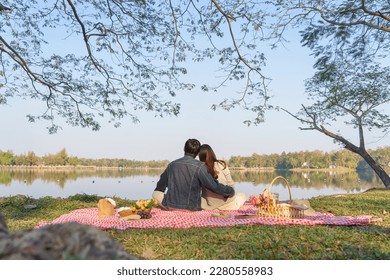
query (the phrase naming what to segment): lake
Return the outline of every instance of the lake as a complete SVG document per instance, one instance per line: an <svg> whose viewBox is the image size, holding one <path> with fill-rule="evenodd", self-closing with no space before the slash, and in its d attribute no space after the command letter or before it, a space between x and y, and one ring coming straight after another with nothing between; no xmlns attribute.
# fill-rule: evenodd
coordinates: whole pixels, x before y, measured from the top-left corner
<svg viewBox="0 0 390 280"><path fill-rule="evenodd" d="M116 169L110 170L97 170L93 169L80 171L72 170L27 170L4 170L0 171L0 197L6 197L21 194L34 198L39 198L47 196L65 198L77 194L86 194L110 197L118 197L135 200L150 198L162 170L120 170ZM237 191L246 193L248 197L253 194L258 194L269 188L272 180L277 176L284 176L289 182L293 199L306 199L323 195L354 193L359 193L371 188L383 188L381 181L371 172L362 173L352 172L339 173L335 172L262 172L232 171L232 175ZM281 180L277 180L271 187L271 191L279 194L279 200L289 200L288 186Z"/></svg>

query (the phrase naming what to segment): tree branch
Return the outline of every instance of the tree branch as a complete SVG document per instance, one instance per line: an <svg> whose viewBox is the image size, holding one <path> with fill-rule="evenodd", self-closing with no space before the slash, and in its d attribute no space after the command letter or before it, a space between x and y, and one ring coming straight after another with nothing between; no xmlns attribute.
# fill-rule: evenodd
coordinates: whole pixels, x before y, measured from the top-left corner
<svg viewBox="0 0 390 280"><path fill-rule="evenodd" d="M379 11L375 12L367 9L366 5L365 4L366 1L364 0L360 1L362 2L361 9L366 13L370 15L377 16L375 17L380 17L387 21L390 21L390 17L385 15Z"/></svg>
<svg viewBox="0 0 390 280"><path fill-rule="evenodd" d="M92 51L90 47L89 41L85 26L79 16L76 8L71 0L67 0L67 1L71 8L74 16L79 24L82 32L82 34L87 51L89 57L92 63L98 71L102 73L105 72L102 66L96 61L95 60Z"/></svg>
<svg viewBox="0 0 390 280"><path fill-rule="evenodd" d="M296 8L297 9L305 9L317 12L320 15L323 20L333 25L340 26L346 26L363 25L367 26L373 29L382 30L380 31L390 32L390 27L388 27L381 25L374 24L370 22L362 20L353 21L349 22L343 22L334 20L325 15L325 11L319 8L311 6L307 6L303 5ZM388 21L390 21L390 18L385 16L381 13L377 12L373 12L366 9L364 5L362 7L355 9L357 10L361 10L366 14L376 16Z"/></svg>
<svg viewBox="0 0 390 280"><path fill-rule="evenodd" d="M310 113L304 105L301 105L307 117L311 119L312 120L309 120L301 118L285 109L281 108L281 110L285 111L287 113L291 116L303 123L305 123L309 125L309 127L303 128L300 127L301 130L316 130L333 139L343 144L345 148L354 152L355 152L359 151L359 147L356 146L352 143L343 137L328 130L322 125L317 124L317 118L315 114L314 113ZM364 149L364 145L360 148Z"/></svg>

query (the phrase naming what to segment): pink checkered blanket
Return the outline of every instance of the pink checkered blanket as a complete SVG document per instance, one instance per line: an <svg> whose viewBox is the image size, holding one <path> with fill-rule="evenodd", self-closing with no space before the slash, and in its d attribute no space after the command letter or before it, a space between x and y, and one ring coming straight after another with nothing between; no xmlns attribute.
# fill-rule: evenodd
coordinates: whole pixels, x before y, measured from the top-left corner
<svg viewBox="0 0 390 280"><path fill-rule="evenodd" d="M73 222L95 226L101 229L116 229L120 230L133 229L172 228L209 227L220 227L242 225L253 225L257 224L270 225L329 225L342 226L361 225L383 221L380 219L376 219L371 216L366 215L353 217L349 216L338 216L328 213L319 213L318 211L316 216L306 216L300 219L290 219L255 217L257 218L234 218L239 215L251 215L255 214L256 210L253 205L246 203L240 210L234 211L224 211L224 213L230 215L230 218L226 218L216 217L212 215L213 211L204 210L191 212L185 211L166 211L156 208L152 209L151 215L151 219L145 219L129 221L122 220L117 212L114 216L102 218L98 216L98 208L91 208L74 210L68 214L64 214L51 222L42 221L38 223L37 228L50 224Z"/></svg>

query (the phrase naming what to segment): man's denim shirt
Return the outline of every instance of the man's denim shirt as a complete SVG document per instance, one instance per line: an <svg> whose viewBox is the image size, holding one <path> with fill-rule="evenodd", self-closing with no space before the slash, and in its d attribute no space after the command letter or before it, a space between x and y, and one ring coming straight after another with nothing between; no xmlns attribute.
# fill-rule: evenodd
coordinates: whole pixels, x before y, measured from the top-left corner
<svg viewBox="0 0 390 280"><path fill-rule="evenodd" d="M167 207L172 208L194 210L201 210L201 187L203 186L218 194L220 194L226 197L232 197L235 193L233 188L221 184L208 173L206 165L202 162L193 158L192 156L187 155L174 161L169 164L163 173L162 173L155 189L157 191L165 192L168 189L161 204Z"/></svg>

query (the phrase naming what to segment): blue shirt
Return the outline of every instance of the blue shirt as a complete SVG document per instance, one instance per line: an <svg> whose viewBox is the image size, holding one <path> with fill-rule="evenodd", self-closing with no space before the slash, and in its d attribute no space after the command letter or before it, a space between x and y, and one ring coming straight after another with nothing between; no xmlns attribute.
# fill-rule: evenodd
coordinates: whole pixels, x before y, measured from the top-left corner
<svg viewBox="0 0 390 280"><path fill-rule="evenodd" d="M235 193L234 188L221 184L208 173L206 165L202 162L193 158L192 156L186 155L170 163L162 174L156 186L155 191L167 192L166 193L162 202L163 206L170 208L193 210L201 210L201 192L202 186L210 190L215 193L220 194L226 197L233 197Z"/></svg>

